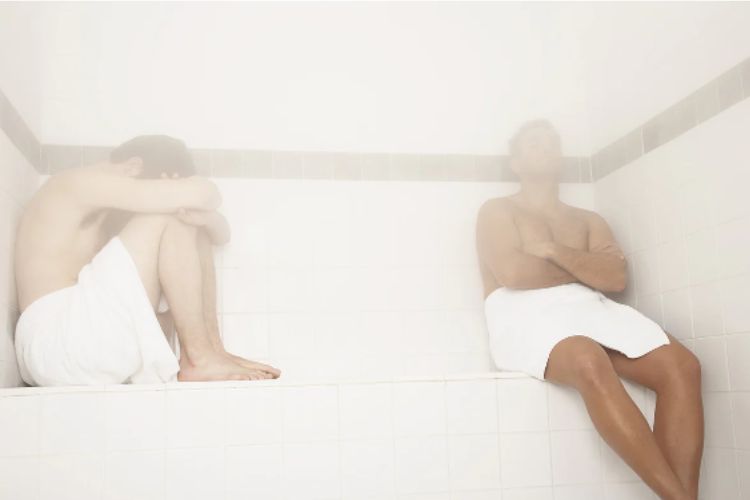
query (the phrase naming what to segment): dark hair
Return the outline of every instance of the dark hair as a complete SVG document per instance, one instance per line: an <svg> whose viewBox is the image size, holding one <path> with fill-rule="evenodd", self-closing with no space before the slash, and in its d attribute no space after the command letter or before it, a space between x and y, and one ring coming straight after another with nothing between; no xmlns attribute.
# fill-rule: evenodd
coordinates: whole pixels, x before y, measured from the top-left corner
<svg viewBox="0 0 750 500"><path fill-rule="evenodd" d="M158 178L164 171L171 177L175 172L181 177L188 177L196 174L196 168L192 157L184 142L178 139L164 135L140 135L124 143L112 150L109 157L112 163L122 163L133 157L140 157L143 163L143 170L139 177L148 178Z"/></svg>
<svg viewBox="0 0 750 500"><path fill-rule="evenodd" d="M517 155L519 147L520 140L527 131L539 128L545 128L557 134L557 131L550 121L546 119L533 119L522 124L509 141L509 149L508 151L509 157L513 157Z"/></svg>

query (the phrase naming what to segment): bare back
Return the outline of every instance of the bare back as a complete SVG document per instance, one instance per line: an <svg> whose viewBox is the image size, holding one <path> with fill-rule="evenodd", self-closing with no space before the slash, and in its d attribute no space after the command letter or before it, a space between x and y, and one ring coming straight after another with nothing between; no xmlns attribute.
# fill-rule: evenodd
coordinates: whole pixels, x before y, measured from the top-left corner
<svg viewBox="0 0 750 500"><path fill-rule="evenodd" d="M69 169L50 178L35 194L27 205L19 224L15 246L15 269L19 308L21 312L36 299L55 291L76 284L79 272L96 254L111 237L118 233L130 213L173 213L182 208L213 210L220 204L220 196L215 186L210 181L196 177L177 179L138 179L128 165L103 163L95 165Z"/></svg>
<svg viewBox="0 0 750 500"><path fill-rule="evenodd" d="M61 180L65 173L50 178L35 194L28 204L19 224L15 247L15 268L20 312L39 297L76 283L78 273L83 266L90 261L106 241L102 226L107 214L106 210L85 209L67 192Z"/></svg>
<svg viewBox="0 0 750 500"><path fill-rule="evenodd" d="M492 244L492 240L502 240L506 247L521 251L524 245L551 240L575 249L588 250L589 244L589 219L591 212L561 203L560 208L553 213L541 214L530 211L522 207L516 200L515 195L490 200L482 207L484 222L480 220L477 237L478 252L480 257L480 267L485 297L499 287L506 286L493 270L490 261L497 257L496 250ZM512 266L515 262L509 258L506 262ZM519 261L514 265L522 265ZM493 224L493 219L499 223Z"/></svg>

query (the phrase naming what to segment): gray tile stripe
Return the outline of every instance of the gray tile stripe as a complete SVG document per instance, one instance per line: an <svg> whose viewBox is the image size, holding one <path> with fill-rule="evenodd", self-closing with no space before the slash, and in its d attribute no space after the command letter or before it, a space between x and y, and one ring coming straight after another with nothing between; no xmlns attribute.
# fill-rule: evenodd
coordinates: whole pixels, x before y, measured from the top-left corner
<svg viewBox="0 0 750 500"><path fill-rule="evenodd" d="M40 143L12 104L4 93L0 89L0 128L17 148L38 171L40 164Z"/></svg>
<svg viewBox="0 0 750 500"><path fill-rule="evenodd" d="M194 149L193 153L200 174L215 177L297 179L365 180L516 181L516 177L508 167L506 156L355 153ZM750 58L748 58L630 132L588 157L566 157L562 178L563 182L586 183L596 181L644 155L750 96ZM41 145L4 94L0 91L0 127L41 174L54 173L65 168L91 163L105 158L110 148L98 146Z"/></svg>
<svg viewBox="0 0 750 500"><path fill-rule="evenodd" d="M348 153L321 152L193 149L192 152L199 175L214 177L294 179L436 181L511 181L518 180L507 165L507 156L416 154ZM53 174L64 169L83 165L106 159L110 148L97 146L42 145L40 173ZM591 182L591 172L588 157L565 157L562 178L562 182L581 183Z"/></svg>
<svg viewBox="0 0 750 500"><path fill-rule="evenodd" d="M594 180L598 180L702 123L744 99L750 96L750 58L747 58L635 129L593 154L591 160Z"/></svg>

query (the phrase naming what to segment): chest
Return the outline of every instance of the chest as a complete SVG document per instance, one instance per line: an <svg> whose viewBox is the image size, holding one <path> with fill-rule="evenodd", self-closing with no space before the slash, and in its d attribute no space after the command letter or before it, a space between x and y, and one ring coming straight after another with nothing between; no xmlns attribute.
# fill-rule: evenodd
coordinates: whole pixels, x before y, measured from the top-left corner
<svg viewBox="0 0 750 500"><path fill-rule="evenodd" d="M519 211L514 214L514 219L523 243L529 243L541 241L552 240L570 247L584 250L588 248L588 226L585 220L573 214L563 213L552 216L542 216L524 211Z"/></svg>

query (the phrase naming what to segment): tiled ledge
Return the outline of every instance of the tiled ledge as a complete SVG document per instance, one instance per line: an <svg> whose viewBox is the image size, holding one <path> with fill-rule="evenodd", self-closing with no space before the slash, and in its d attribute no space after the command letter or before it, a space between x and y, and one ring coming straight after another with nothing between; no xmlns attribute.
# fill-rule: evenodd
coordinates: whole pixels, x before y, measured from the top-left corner
<svg viewBox="0 0 750 500"><path fill-rule="evenodd" d="M215 177L297 179L360 180L468 181L485 182L516 181L516 177L507 164L507 156L496 155L363 153L243 150L193 149L193 154L199 175ZM45 145L41 149L40 174L53 174L61 170L105 160L111 148L97 146ZM591 171L588 157L565 157L561 182L580 183L591 182Z"/></svg>
<svg viewBox="0 0 750 500"><path fill-rule="evenodd" d="M487 372L410 376L382 376L374 375L369 378L329 378L286 378L282 376L278 379L250 381L194 382L172 382L161 384L131 384L47 387L24 387L0 389L0 398L26 396L33 396L47 394L128 392L147 391L217 389L227 389L280 386L285 387L352 384L396 383L404 383L426 381L454 381L488 379L517 379L530 378L530 376L520 372L500 371Z"/></svg>

